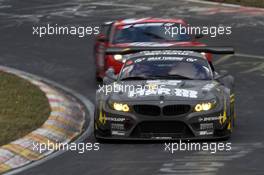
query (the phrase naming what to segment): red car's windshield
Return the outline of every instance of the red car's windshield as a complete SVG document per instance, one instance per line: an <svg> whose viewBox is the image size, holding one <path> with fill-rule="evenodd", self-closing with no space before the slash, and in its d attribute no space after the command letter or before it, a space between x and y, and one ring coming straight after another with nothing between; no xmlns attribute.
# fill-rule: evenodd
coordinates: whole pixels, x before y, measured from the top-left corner
<svg viewBox="0 0 264 175"><path fill-rule="evenodd" d="M135 42L161 42L166 41L166 42L170 41L174 42L181 41L189 41L192 39L190 35L184 34L174 34L173 37L170 34L166 33L165 27L168 26L178 27L178 30L180 25L181 24L175 23L142 23L137 24L131 24L119 26L117 26L114 35L112 44L128 43Z"/></svg>
<svg viewBox="0 0 264 175"><path fill-rule="evenodd" d="M120 80L141 79L152 79L150 78L159 79L183 79L204 80L208 80L212 79L212 73L207 61L205 60L193 58L186 57L164 56L153 56L147 57L139 58L133 61L129 60L127 62L134 62L131 64L126 63L120 74Z"/></svg>

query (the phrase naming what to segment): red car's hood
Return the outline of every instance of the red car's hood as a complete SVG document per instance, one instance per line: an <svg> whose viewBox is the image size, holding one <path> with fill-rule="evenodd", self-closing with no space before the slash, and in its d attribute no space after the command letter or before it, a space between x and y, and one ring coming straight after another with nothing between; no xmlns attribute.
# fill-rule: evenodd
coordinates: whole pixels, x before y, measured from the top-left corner
<svg viewBox="0 0 264 175"><path fill-rule="evenodd" d="M206 45L199 42L193 41L190 41L186 42L136 42L128 43L114 44L110 44L110 47L122 47L139 46L144 46L142 47L147 46L157 47L161 47L165 46L163 47L178 46L206 46Z"/></svg>

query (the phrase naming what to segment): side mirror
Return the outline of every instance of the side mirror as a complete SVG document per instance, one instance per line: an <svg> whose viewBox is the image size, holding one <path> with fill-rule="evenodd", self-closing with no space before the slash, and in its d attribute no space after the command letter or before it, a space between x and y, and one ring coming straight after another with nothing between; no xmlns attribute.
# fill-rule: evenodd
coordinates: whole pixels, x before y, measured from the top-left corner
<svg viewBox="0 0 264 175"><path fill-rule="evenodd" d="M107 42L108 40L108 39L105 35L102 35L98 36L97 40L101 42Z"/></svg>
<svg viewBox="0 0 264 175"><path fill-rule="evenodd" d="M220 79L228 75L228 72L225 70L221 70L218 72L214 72L214 79Z"/></svg>
<svg viewBox="0 0 264 175"><path fill-rule="evenodd" d="M204 35L202 34L197 34L193 37L195 37L195 39L200 39L204 37Z"/></svg>
<svg viewBox="0 0 264 175"><path fill-rule="evenodd" d="M116 77L115 72L113 68L109 68L105 73L105 77L103 79L103 83L106 84L110 84L116 81L117 79L117 75Z"/></svg>

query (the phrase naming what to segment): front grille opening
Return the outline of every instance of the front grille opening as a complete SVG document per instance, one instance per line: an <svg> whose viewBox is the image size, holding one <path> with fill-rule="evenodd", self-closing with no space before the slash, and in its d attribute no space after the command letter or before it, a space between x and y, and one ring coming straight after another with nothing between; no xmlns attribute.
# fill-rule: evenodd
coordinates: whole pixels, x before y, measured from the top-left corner
<svg viewBox="0 0 264 175"><path fill-rule="evenodd" d="M167 137L165 136L176 138L187 138L192 137L194 136L192 132L185 123L178 121L152 121L150 122L143 122L139 123L133 131L131 135L133 137L145 137L143 138L149 137L162 136Z"/></svg>
<svg viewBox="0 0 264 175"><path fill-rule="evenodd" d="M160 115L161 111L160 107L153 105L134 105L134 109L136 113L143 115L158 116Z"/></svg>
<svg viewBox="0 0 264 175"><path fill-rule="evenodd" d="M191 107L190 105L170 105L163 107L163 115L170 116L176 115L180 115L188 113L190 111Z"/></svg>

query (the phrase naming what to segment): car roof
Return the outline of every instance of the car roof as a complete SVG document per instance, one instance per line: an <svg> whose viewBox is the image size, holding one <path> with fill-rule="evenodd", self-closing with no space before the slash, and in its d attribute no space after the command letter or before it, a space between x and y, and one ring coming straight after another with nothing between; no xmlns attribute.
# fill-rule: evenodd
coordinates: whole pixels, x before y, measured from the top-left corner
<svg viewBox="0 0 264 175"><path fill-rule="evenodd" d="M149 17L145 18L134 18L118 20L113 23L115 26L124 25L134 24L147 23L173 23L186 24L186 22L184 20L175 18L156 18Z"/></svg>

